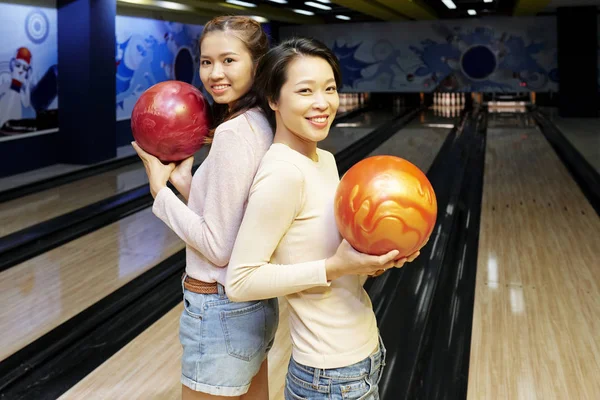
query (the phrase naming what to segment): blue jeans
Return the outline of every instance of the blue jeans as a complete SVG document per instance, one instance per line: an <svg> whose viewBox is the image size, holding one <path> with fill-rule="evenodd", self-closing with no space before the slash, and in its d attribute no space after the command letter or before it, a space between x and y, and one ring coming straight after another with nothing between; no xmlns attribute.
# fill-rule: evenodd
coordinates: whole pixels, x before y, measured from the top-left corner
<svg viewBox="0 0 600 400"><path fill-rule="evenodd" d="M382 375L385 364L385 357L386 351L380 336L379 343L379 348L376 352L364 359L350 366L332 369L322 369L305 366L291 359L289 364L285 387L285 400L319 400L323 399L332 400L379 400L378 385Z"/></svg>
<svg viewBox="0 0 600 400"><path fill-rule="evenodd" d="M252 379L258 371L274 342L279 319L278 298L266 300L245 302L233 302L227 297L222 285L218 284L218 294L198 294L183 288L184 308L180 318L180 341L183 348L181 382L192 390L220 396L238 396L247 392Z"/></svg>

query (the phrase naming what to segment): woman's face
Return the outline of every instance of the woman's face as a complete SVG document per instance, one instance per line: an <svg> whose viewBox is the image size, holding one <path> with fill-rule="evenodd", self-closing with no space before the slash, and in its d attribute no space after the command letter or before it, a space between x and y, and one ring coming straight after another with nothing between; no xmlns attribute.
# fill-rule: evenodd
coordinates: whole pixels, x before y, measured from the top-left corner
<svg viewBox="0 0 600 400"><path fill-rule="evenodd" d="M287 70L287 80L281 88L278 101L269 103L271 107L278 115L278 123L283 125L278 126L278 130L284 129L306 142L318 142L326 138L339 106L339 98L333 70L327 61L319 57L305 56L299 56L289 63Z"/></svg>
<svg viewBox="0 0 600 400"><path fill-rule="evenodd" d="M223 32L211 32L204 37L201 44L200 75L203 85L216 103L231 105L249 91L253 82L253 64L251 55L244 43L234 35Z"/></svg>

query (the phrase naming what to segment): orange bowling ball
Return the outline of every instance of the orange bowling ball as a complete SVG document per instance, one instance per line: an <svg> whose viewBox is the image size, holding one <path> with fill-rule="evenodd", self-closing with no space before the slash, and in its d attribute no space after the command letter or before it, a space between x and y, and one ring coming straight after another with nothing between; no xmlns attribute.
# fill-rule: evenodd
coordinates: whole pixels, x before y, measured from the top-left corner
<svg viewBox="0 0 600 400"><path fill-rule="evenodd" d="M381 255L395 249L400 251L398 259L412 254L422 248L429 238L434 228L437 216L437 200L432 186L423 172L413 164L406 160L395 156L373 156L360 161L349 169L340 180L336 193L334 205L335 220L340 234L359 252L374 255Z"/></svg>

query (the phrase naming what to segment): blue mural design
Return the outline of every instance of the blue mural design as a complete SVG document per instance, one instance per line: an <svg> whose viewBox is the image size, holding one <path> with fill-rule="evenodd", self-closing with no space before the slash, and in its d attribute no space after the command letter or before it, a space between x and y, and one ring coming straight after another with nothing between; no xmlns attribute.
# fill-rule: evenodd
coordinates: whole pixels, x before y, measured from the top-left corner
<svg viewBox="0 0 600 400"><path fill-rule="evenodd" d="M499 18L482 21L476 19L438 22L423 21L344 24L315 26L297 26L280 28L282 38L298 35L313 37L321 40L331 47L339 58L344 73L351 76L344 80L344 91L488 91L492 92L523 91L557 91L556 22L555 17L523 17L518 19Z"/></svg>
<svg viewBox="0 0 600 400"><path fill-rule="evenodd" d="M117 120L129 119L135 102L144 91L155 84L164 81L174 79L184 81L202 89L202 85L198 74L199 62L198 40L202 32L203 27L198 25L192 25L147 19L117 16L116 25L116 64Z"/></svg>
<svg viewBox="0 0 600 400"><path fill-rule="evenodd" d="M535 42L525 45L525 38L500 31L496 33L488 27L477 26L472 29L464 29L458 26L449 27L442 25L435 25L433 31L445 39L445 42L436 42L430 39L423 40L421 47L409 46L420 58L423 64L415 71L415 75L428 77L424 85L440 91L490 91L537 90L544 89L549 81L549 72L536 61L534 56L547 48L544 42ZM480 72L485 65L491 66L484 75Z"/></svg>
<svg viewBox="0 0 600 400"><path fill-rule="evenodd" d="M354 87L355 82L361 77L361 71L366 67L372 64L360 60L355 57L356 50L360 45L360 43L354 46L339 46L335 43L332 50L339 59L342 72L343 84L345 86Z"/></svg>
<svg viewBox="0 0 600 400"><path fill-rule="evenodd" d="M418 77L425 77L423 84L426 88L436 88L441 85L448 89L452 89L458 85L458 81L450 76L459 69L459 65L461 53L457 48L448 43L438 43L426 38L421 42L421 46L409 46L410 50L417 54L422 64L413 71L414 75Z"/></svg>
<svg viewBox="0 0 600 400"><path fill-rule="evenodd" d="M57 13L55 9L8 4L0 4L0 34L3 39L0 43L0 136L5 135L10 136L52 128L57 124L56 116L41 123L36 121L40 115L56 114L58 106L58 79L57 60L58 56L57 25Z"/></svg>
<svg viewBox="0 0 600 400"><path fill-rule="evenodd" d="M383 86L387 86L388 89L394 89L406 86L401 80L400 82L395 78L395 76L405 72L398 61L401 57L402 54L400 50L395 49L391 42L388 40L380 40L373 45L372 50L372 56L375 61L376 67L376 71L368 78L363 78L357 81L361 84L367 84L376 80Z"/></svg>

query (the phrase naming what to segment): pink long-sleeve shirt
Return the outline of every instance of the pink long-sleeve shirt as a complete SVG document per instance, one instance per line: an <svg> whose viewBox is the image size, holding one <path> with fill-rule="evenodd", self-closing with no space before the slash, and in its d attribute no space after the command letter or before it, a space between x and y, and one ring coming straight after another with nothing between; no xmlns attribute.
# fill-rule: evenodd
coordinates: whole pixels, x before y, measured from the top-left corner
<svg viewBox="0 0 600 400"><path fill-rule="evenodd" d="M168 225L186 244L186 271L189 276L205 282L218 282L225 285L226 277L226 270L244 213L248 199L249 191L261 160L273 141L273 132L263 114L257 109L252 109L239 116L220 125L216 130L209 154L194 174L187 205L178 198L171 189L166 187L160 190L155 199L152 210L154 214Z"/></svg>

